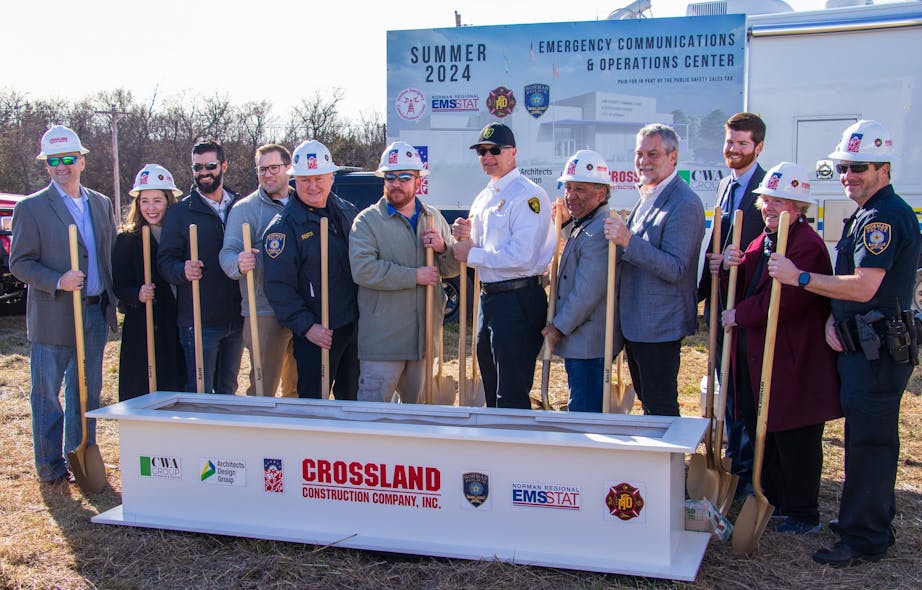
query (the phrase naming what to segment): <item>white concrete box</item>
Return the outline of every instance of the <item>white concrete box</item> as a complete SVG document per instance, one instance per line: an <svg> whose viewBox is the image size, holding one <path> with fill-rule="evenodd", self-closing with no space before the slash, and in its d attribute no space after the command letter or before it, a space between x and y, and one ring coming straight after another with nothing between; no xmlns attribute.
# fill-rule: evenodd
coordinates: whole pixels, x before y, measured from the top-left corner
<svg viewBox="0 0 922 590"><path fill-rule="evenodd" d="M494 560L593 571L694 580L710 535L684 530L684 454L694 452L708 424L704 419L407 405L157 392L88 413L94 418L119 420L123 504L93 518L93 522L189 531L447 557Z"/></svg>

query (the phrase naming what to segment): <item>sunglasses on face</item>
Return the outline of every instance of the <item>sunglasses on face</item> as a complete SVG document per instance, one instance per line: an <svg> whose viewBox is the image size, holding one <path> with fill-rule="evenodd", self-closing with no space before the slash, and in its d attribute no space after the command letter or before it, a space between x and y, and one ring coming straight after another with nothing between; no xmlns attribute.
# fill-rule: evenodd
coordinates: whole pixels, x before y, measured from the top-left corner
<svg viewBox="0 0 922 590"><path fill-rule="evenodd" d="M481 157L488 153L494 156L496 156L500 154L503 148L504 147L498 146L492 146L488 148L486 147L479 147L475 148L476 153Z"/></svg>
<svg viewBox="0 0 922 590"><path fill-rule="evenodd" d="M869 167L870 163L853 163L851 164L836 164L835 169L838 174L844 174L850 170L853 173L863 173L867 171Z"/></svg>
<svg viewBox="0 0 922 590"><path fill-rule="evenodd" d="M391 182L398 181L401 183L406 183L417 177L415 175L408 173L402 173L398 174L390 173L385 173L384 178L386 182Z"/></svg>
<svg viewBox="0 0 922 590"><path fill-rule="evenodd" d="M79 156L64 156L60 157L47 157L47 164L52 167L55 167L61 164L69 166L74 164L79 158Z"/></svg>
<svg viewBox="0 0 922 590"><path fill-rule="evenodd" d="M203 164L197 163L192 165L191 167L194 172L199 172L203 170L212 171L216 170L219 167L220 163L214 161Z"/></svg>
<svg viewBox="0 0 922 590"><path fill-rule="evenodd" d="M286 165L274 164L275 165L261 166L256 167L256 171L259 176L263 176L268 173L275 174L279 172Z"/></svg>

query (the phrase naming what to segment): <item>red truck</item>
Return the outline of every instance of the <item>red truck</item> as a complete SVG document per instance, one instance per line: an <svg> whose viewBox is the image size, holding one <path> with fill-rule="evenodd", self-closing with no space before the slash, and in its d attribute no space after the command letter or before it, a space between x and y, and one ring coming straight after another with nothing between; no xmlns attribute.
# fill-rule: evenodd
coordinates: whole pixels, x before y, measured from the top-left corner
<svg viewBox="0 0 922 590"><path fill-rule="evenodd" d="M26 286L14 277L10 271L9 258L12 230L12 216L15 205L26 196L23 195L0 193L0 314L17 313L23 313L26 296Z"/></svg>

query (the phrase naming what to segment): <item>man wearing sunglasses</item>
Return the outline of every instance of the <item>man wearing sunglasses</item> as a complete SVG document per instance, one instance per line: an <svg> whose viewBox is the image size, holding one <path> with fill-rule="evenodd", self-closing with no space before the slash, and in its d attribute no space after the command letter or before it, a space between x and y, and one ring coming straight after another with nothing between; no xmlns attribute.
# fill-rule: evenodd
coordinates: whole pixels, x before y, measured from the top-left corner
<svg viewBox="0 0 922 590"><path fill-rule="evenodd" d="M235 395L242 350L242 335L243 321L240 310L240 292L237 283L224 273L219 262L219 254L223 244L227 216L239 197L223 186L223 178L227 165L223 147L215 141L201 141L192 148L192 168L194 185L189 194L178 203L168 209L163 224L158 254L158 267L162 276L177 288L178 324L187 367L186 390L196 391L196 372L192 290L192 281L198 280L201 297L202 352L204 368L204 391ZM189 226L197 225L199 260L191 260Z"/></svg>
<svg viewBox="0 0 922 590"><path fill-rule="evenodd" d="M278 144L268 144L258 147L255 154L255 171L258 182L258 189L235 204L229 213L220 260L223 270L231 279L238 280L240 286L242 315L247 319L250 314L246 276L250 272L254 272L255 302L259 334L252 334L250 321L244 320L243 341L253 359L253 338L258 337L265 396L274 396L281 382L281 394L285 397L297 397L297 371L293 355L292 332L279 324L265 294L263 286L263 268L259 259L259 248L243 249L243 223L249 224L251 244L258 246L262 241L262 236L271 221L283 211L294 191L289 185L287 171L291 163L291 155L285 147ZM251 362L250 379L247 395L255 395L255 364Z"/></svg>
<svg viewBox="0 0 922 590"><path fill-rule="evenodd" d="M469 148L475 150L482 168L490 181L474 200L467 219L457 219L451 228L456 241L453 249L455 258L476 268L482 282L481 326L478 335L477 356L488 406L531 409L530 391L533 384L535 361L543 343L542 331L546 322L547 300L541 278L546 270L556 246L551 224L551 207L546 191L519 172L516 162L516 143L512 130L502 123L494 122L482 128L477 142Z"/></svg>
<svg viewBox="0 0 922 590"><path fill-rule="evenodd" d="M832 313L826 323L826 343L839 353L838 370L841 381L840 400L845 416L845 477L837 520L829 526L841 539L833 547L815 552L812 559L838 568L881 559L896 539L892 522L896 511L894 491L899 453L899 412L902 394L917 361L916 336L909 305L912 300L915 274L921 243L917 216L890 184L891 166L894 158L891 134L880 122L862 119L846 129L830 158L837 161L836 170L846 195L859 206L846 223L844 233L838 244L834 276L800 271L786 258L773 254L768 264L769 275L787 285L795 285L832 299Z"/></svg>
<svg viewBox="0 0 922 590"><path fill-rule="evenodd" d="M415 147L398 141L389 145L382 154L376 175L384 178L384 196L375 204L359 213L353 224L349 245L349 254L353 278L358 286L360 375L358 399L364 401L390 401L396 390L403 403L418 403L427 375L431 375L432 367L425 367L426 286L435 286L436 296L431 321L435 327L431 345L436 351L441 334L445 298L441 278L457 275L459 266L451 252L452 239L449 225L437 209L423 203L417 196L423 177L429 173ZM434 266L426 266L426 248L432 248L437 258Z"/></svg>
<svg viewBox="0 0 922 590"><path fill-rule="evenodd" d="M79 291L83 294L84 343L88 410L98 409L102 382L102 364L108 326L113 332L117 329L110 257L116 233L112 202L108 197L82 186L80 180L88 152L72 129L56 124L43 135L38 159L43 161L51 182L49 186L19 202L14 209L10 264L13 275L28 285L27 314L27 332L30 343L32 428L36 471L41 482L62 483L72 481L63 454L73 451L82 439L72 292ZM77 227L81 271L71 270L68 228L71 224ZM87 419L87 445L95 444L95 419ZM59 399L62 379L65 385L63 412Z"/></svg>

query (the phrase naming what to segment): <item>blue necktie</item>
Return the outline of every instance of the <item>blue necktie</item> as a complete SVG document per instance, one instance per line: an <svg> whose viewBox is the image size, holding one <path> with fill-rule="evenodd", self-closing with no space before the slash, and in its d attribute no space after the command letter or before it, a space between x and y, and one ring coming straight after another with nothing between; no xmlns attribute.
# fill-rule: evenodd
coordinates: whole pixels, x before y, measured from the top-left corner
<svg viewBox="0 0 922 590"><path fill-rule="evenodd" d="M722 209L725 215L730 215L734 212L735 191L741 185L736 180L732 180L729 184L722 203Z"/></svg>

